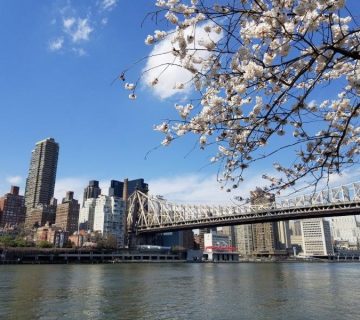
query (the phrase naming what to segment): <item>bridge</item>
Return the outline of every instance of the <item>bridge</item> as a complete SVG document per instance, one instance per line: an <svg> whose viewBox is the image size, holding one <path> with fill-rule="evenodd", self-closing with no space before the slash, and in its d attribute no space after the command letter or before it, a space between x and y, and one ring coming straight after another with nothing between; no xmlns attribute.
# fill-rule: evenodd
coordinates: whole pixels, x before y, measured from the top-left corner
<svg viewBox="0 0 360 320"><path fill-rule="evenodd" d="M293 220L337 216L353 215L360 214L360 181L332 188L327 188L318 192L314 192L310 194L299 195L285 199L277 199L270 203L221 206L178 204L169 202L159 197L156 197L137 191L129 197L127 220L127 228L129 233L143 234L221 226L248 224L270 222L286 220Z"/></svg>

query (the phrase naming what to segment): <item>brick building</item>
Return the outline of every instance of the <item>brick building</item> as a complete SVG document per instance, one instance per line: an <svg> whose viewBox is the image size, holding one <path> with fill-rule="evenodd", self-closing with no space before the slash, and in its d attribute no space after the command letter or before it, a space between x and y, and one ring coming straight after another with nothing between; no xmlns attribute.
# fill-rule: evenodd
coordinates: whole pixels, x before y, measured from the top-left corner
<svg viewBox="0 0 360 320"><path fill-rule="evenodd" d="M0 227L6 227L4 226L12 227L24 223L25 219L25 213L26 211L24 203L24 196L19 195L19 187L15 186L12 186L10 192L6 194L0 198Z"/></svg>
<svg viewBox="0 0 360 320"><path fill-rule="evenodd" d="M65 199L63 197L62 203L57 206L56 213L56 218L55 223L57 227L61 228L66 231L67 231L71 234L78 230L79 214L80 206L77 199L76 201L73 197L74 193L71 191L67 192Z"/></svg>

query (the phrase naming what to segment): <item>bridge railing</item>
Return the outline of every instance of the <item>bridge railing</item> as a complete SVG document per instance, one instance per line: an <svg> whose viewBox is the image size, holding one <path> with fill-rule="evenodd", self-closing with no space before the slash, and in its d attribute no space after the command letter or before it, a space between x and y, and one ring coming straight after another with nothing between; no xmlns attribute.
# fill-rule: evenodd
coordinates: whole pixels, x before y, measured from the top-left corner
<svg viewBox="0 0 360 320"><path fill-rule="evenodd" d="M158 225L171 224L209 219L227 216L262 214L264 212L275 211L292 208L298 208L312 206L322 206L332 204L345 203L353 201L360 201L360 182L353 183L333 188L329 188L308 194L300 195L285 199L278 199L273 203L253 205L248 204L235 206L188 205L172 203L165 200L143 194L139 192L131 198L130 210L138 210L134 216L134 211L128 215L128 226L134 223L133 219L137 219L136 224L147 227ZM139 202L135 206L135 201Z"/></svg>

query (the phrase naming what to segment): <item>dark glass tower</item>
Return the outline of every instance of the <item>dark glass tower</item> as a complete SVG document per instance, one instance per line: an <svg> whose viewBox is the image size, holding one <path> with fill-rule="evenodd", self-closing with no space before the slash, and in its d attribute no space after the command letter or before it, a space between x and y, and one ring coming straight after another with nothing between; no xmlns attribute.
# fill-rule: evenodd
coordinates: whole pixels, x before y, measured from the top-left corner
<svg viewBox="0 0 360 320"><path fill-rule="evenodd" d="M113 180L111 180L109 191L109 196L122 197L123 197L123 191L124 183L119 181Z"/></svg>
<svg viewBox="0 0 360 320"><path fill-rule="evenodd" d="M99 181L94 180L90 180L92 181L89 181L89 185L84 189L83 202L83 206L85 202L85 201L90 198L94 198L96 199L101 193L101 189L99 186Z"/></svg>

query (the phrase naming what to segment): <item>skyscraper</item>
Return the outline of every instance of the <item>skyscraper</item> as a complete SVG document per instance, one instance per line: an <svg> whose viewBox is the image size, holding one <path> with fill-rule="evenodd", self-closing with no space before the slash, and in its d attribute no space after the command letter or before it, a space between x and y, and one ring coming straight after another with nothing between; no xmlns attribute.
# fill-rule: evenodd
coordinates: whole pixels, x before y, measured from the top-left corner
<svg viewBox="0 0 360 320"><path fill-rule="evenodd" d="M123 191L124 183L116 180L111 180L110 185L109 192L109 196L122 197L123 197Z"/></svg>
<svg viewBox="0 0 360 320"><path fill-rule="evenodd" d="M92 198L96 199L101 193L101 189L99 186L99 181L95 180L91 180L90 182L89 180L89 185L84 189L83 202L83 207L86 200Z"/></svg>
<svg viewBox="0 0 360 320"><path fill-rule="evenodd" d="M36 207L41 204L44 205L49 205L54 193L56 174L59 149L59 144L52 138L47 138L47 139L37 142L35 148L32 153L28 177L26 181L25 196L25 205L28 211L29 210Z"/></svg>
<svg viewBox="0 0 360 320"><path fill-rule="evenodd" d="M277 223L273 222L266 223L259 223L252 225L252 232L254 255L274 255L276 250L279 248L277 247L278 241L278 232ZM265 192L260 189L256 189L255 191L250 192L251 198L251 204L254 205L266 206L270 204L275 201L275 195Z"/></svg>

